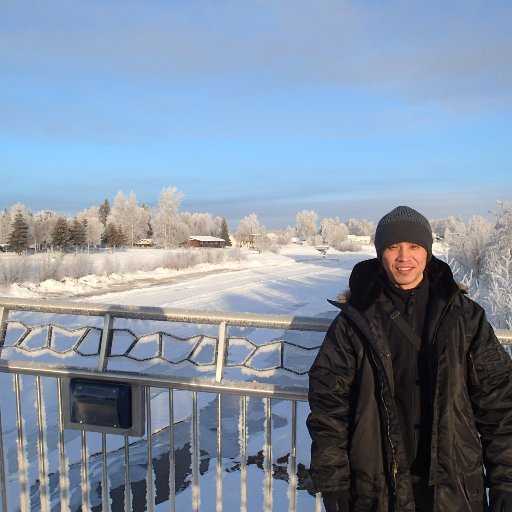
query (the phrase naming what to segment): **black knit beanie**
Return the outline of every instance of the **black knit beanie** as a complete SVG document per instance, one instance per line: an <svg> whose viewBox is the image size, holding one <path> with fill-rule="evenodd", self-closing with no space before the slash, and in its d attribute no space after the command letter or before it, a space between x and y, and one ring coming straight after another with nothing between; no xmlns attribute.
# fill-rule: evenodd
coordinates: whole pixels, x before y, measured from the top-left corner
<svg viewBox="0 0 512 512"><path fill-rule="evenodd" d="M396 243L405 242L409 242L417 244L426 249L430 261L432 254L432 246L433 240L431 227L429 221L421 214L415 210L407 206L398 206L390 212L383 216L377 226L375 236L375 247L377 251L377 255L379 259L386 248Z"/></svg>

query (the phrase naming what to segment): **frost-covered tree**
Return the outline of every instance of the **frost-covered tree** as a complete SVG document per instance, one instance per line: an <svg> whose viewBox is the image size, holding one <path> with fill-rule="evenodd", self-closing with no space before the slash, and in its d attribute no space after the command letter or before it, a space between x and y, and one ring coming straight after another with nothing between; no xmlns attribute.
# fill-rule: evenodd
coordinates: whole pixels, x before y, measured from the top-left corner
<svg viewBox="0 0 512 512"><path fill-rule="evenodd" d="M492 322L495 327L500 328L512 329L512 203L499 201L494 228L486 249L484 266L485 272L485 282L489 290L488 299L492 313Z"/></svg>
<svg viewBox="0 0 512 512"><path fill-rule="evenodd" d="M0 244L6 244L8 239L9 234L12 229L12 223L13 219L7 209L5 208L0 215Z"/></svg>
<svg viewBox="0 0 512 512"><path fill-rule="evenodd" d="M181 218L184 224L188 226L189 230L192 235L201 235L212 236L216 231L217 227L213 218L209 213L190 213L186 212L181 214Z"/></svg>
<svg viewBox="0 0 512 512"><path fill-rule="evenodd" d="M173 187L168 187L161 191L157 208L153 217L153 229L155 238L158 244L165 248L178 247L182 242L187 242L190 235L189 227L183 222L179 213L179 208L183 194Z"/></svg>
<svg viewBox="0 0 512 512"><path fill-rule="evenodd" d="M43 249L47 249L51 244L52 234L58 216L54 212L48 211L41 211L33 213L29 213L27 221L29 225L29 233L32 245L36 251Z"/></svg>
<svg viewBox="0 0 512 512"><path fill-rule="evenodd" d="M255 244L255 239L261 236L262 232L262 228L255 212L245 217L240 220L235 236L237 241L240 246L251 246Z"/></svg>
<svg viewBox="0 0 512 512"><path fill-rule="evenodd" d="M495 218L496 218L492 235L490 241L490 246L502 253L508 255L512 253L512 202L499 201L497 204L498 210L495 214Z"/></svg>
<svg viewBox="0 0 512 512"><path fill-rule="evenodd" d="M68 247L70 242L69 237L69 226L67 220L63 217L59 217L56 222L52 234L52 245L60 251L64 250Z"/></svg>
<svg viewBox="0 0 512 512"><path fill-rule="evenodd" d="M338 216L335 218L327 218L323 219L320 226L320 230L323 240L323 242L328 244L332 247L336 249L340 249L343 243L347 241L349 231L346 225L342 223Z"/></svg>
<svg viewBox="0 0 512 512"><path fill-rule="evenodd" d="M276 231L277 238L276 241L277 244L282 246L287 245L291 243L292 239L294 239L296 235L295 230L295 228L291 226L287 226L284 230L280 230Z"/></svg>
<svg viewBox="0 0 512 512"><path fill-rule="evenodd" d="M472 216L466 224L461 220L451 220L445 231L444 236L448 251L448 256L454 259L462 268L465 273L473 272L477 280L482 276L484 261L488 245L493 229L492 223L480 216Z"/></svg>
<svg viewBox="0 0 512 512"><path fill-rule="evenodd" d="M28 249L29 245L29 228L24 216L20 209L16 214L13 221L12 226L11 232L9 233L7 243L9 250L21 254Z"/></svg>
<svg viewBox="0 0 512 512"><path fill-rule="evenodd" d="M361 236L371 236L375 234L376 227L374 222L366 219L359 220L352 218L347 221L346 225L348 229L348 233L352 235Z"/></svg>
<svg viewBox="0 0 512 512"><path fill-rule="evenodd" d="M46 211L41 219L40 226L41 232L40 236L42 241L42 245L47 249L52 247L52 234L58 219L62 216L53 211Z"/></svg>
<svg viewBox="0 0 512 512"><path fill-rule="evenodd" d="M99 219L99 207L93 206L77 214L77 219L82 222L86 222L86 232L85 232L87 248L100 246L101 242L101 237L104 230L104 226Z"/></svg>
<svg viewBox="0 0 512 512"><path fill-rule="evenodd" d="M299 238L307 241L312 239L317 233L317 225L318 215L312 210L303 210L296 214L296 233Z"/></svg>
<svg viewBox="0 0 512 512"><path fill-rule="evenodd" d="M458 227L463 221L461 217L455 217L451 216L443 219L438 219L430 220L431 227L434 235L440 238L444 238L448 231L457 232Z"/></svg>
<svg viewBox="0 0 512 512"><path fill-rule="evenodd" d="M138 206L137 200L133 190L127 197L120 191L115 197L113 205L107 218L107 224L111 223L121 227L126 238L126 242L131 248L140 238L145 238L147 231L147 227L149 219L149 213L147 209Z"/></svg>
<svg viewBox="0 0 512 512"><path fill-rule="evenodd" d="M491 323L497 328L512 330L512 254L508 251L501 252L490 252L487 258L486 263L490 270L487 275L487 280L488 294L487 301L489 304L491 312Z"/></svg>

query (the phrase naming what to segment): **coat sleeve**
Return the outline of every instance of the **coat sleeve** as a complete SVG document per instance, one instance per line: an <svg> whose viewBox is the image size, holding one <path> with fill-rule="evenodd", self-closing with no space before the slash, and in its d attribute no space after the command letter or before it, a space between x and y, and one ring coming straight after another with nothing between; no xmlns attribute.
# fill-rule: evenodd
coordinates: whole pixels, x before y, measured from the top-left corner
<svg viewBox="0 0 512 512"><path fill-rule="evenodd" d="M497 339L492 328L486 319L483 311L476 315L477 320L475 334L471 344L470 357L469 387L477 428L481 437L483 452L483 457L486 473L487 486L493 489L512 492L512 361L501 344Z"/></svg>
<svg viewBox="0 0 512 512"><path fill-rule="evenodd" d="M317 492L334 492L348 490L350 485L350 470L347 452L349 428L350 405L356 365L354 352L346 331L342 317L338 316L329 329L317 356L309 372L309 395L310 413L307 420L307 426L312 440L310 473Z"/></svg>

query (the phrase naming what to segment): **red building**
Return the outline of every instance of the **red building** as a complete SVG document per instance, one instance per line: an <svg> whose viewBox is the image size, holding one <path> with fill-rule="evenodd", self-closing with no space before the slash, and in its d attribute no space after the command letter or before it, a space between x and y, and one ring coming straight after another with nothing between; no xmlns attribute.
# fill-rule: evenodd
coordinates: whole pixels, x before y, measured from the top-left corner
<svg viewBox="0 0 512 512"><path fill-rule="evenodd" d="M205 236L199 235L197 236L190 236L189 241L189 245L192 247L220 248L224 248L227 242L223 239L211 236Z"/></svg>

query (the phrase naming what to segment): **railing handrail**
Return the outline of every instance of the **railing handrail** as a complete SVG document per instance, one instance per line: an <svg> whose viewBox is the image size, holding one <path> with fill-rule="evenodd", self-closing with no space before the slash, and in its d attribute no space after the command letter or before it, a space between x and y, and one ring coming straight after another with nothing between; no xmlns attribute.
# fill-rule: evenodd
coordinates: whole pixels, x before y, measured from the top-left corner
<svg viewBox="0 0 512 512"><path fill-rule="evenodd" d="M129 382L135 384L152 387L169 388L192 391L230 394L296 401L307 401L307 388L300 386L277 385L258 382L225 380L218 382L214 378L202 377L189 377L181 376L144 374L133 372L110 370L104 372L87 368L46 363L42 366L39 362L4 360L0 360L0 372L34 375L45 377L63 378L76 377L123 383Z"/></svg>
<svg viewBox="0 0 512 512"><path fill-rule="evenodd" d="M333 320L328 318L266 314L227 312L156 307L119 305L113 304L108 305L89 302L77 302L58 300L27 299L29 298L16 299L9 297L0 297L0 308L4 307L10 310L39 312L44 313L71 314L89 316L104 316L108 314L117 318L133 318L142 320L165 321L206 324L218 324L222 322L242 327L253 327L326 332ZM501 343L512 344L512 330L494 329L496 335Z"/></svg>
<svg viewBox="0 0 512 512"><path fill-rule="evenodd" d="M166 321L205 324L217 324L221 322L242 327L251 327L314 331L326 331L333 319L311 317L248 313L225 312L141 306L111 305L100 304L89 302L76 302L56 300L26 299L28 298L18 299L0 297L0 306L10 310L91 316L103 316L107 314L117 318L131 318L143 320Z"/></svg>

